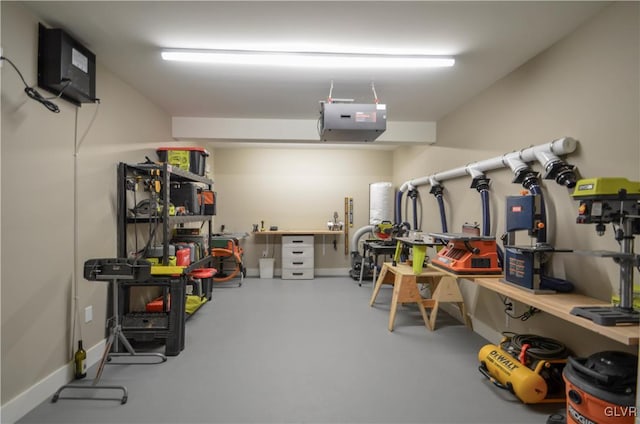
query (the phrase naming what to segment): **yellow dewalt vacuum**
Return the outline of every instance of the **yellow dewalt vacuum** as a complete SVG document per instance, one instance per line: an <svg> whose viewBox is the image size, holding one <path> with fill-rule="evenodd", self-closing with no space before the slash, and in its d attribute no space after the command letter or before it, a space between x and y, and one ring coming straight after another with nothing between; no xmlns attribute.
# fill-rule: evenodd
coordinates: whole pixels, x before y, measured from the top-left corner
<svg viewBox="0 0 640 424"><path fill-rule="evenodd" d="M478 357L480 363L479 371L497 387L513 394L521 401L526 404L547 403L557 402L561 403L565 401L565 389L562 372L566 364L569 353L565 345L555 340L534 335L525 334L521 335L506 333L499 345L488 344L479 350Z"/></svg>

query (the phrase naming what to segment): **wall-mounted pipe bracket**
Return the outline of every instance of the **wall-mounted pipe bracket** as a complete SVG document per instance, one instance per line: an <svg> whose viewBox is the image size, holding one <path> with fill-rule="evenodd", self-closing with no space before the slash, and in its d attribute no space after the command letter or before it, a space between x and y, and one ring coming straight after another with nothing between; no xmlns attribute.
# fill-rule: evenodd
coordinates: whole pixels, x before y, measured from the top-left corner
<svg viewBox="0 0 640 424"><path fill-rule="evenodd" d="M429 193L432 194L437 197L443 195L444 188L443 186L439 184L434 184L436 185L431 185L431 189L430 189Z"/></svg>
<svg viewBox="0 0 640 424"><path fill-rule="evenodd" d="M486 191L484 190L489 190L490 184L490 178L486 177L483 173L483 175L476 177L473 178L470 188L474 188L479 192Z"/></svg>
<svg viewBox="0 0 640 424"><path fill-rule="evenodd" d="M574 188L577 182L577 178L574 165L567 164L566 162L560 160L552 163L546 168L546 172L543 179L554 179L559 185L563 185L569 188Z"/></svg>

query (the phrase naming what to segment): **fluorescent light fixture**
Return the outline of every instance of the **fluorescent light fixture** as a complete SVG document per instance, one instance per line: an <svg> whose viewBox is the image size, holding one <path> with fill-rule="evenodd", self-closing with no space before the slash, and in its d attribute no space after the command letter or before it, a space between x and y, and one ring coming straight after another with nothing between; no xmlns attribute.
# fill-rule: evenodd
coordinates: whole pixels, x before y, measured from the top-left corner
<svg viewBox="0 0 640 424"><path fill-rule="evenodd" d="M329 68L391 68L400 69L443 67L449 67L454 65L455 59L451 57L441 56L419 55L373 54L306 52L260 51L240 50L188 50L184 49L176 50L162 50L162 56L163 60L222 64L294 67Z"/></svg>

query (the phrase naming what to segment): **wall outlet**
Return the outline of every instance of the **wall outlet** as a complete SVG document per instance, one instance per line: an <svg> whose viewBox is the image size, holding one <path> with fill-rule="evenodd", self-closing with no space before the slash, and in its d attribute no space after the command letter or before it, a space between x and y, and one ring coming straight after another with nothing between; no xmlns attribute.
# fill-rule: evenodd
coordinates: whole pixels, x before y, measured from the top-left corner
<svg viewBox="0 0 640 424"><path fill-rule="evenodd" d="M85 308L85 323L87 323L91 322L93 318L93 314L92 305L90 305Z"/></svg>

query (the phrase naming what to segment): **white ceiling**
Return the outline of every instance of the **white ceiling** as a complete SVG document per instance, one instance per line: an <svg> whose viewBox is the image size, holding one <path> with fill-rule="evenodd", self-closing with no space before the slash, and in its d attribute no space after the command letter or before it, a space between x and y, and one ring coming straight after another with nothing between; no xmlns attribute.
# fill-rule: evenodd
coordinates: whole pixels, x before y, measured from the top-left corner
<svg viewBox="0 0 640 424"><path fill-rule="evenodd" d="M99 64L109 69L173 116L299 119L317 119L320 101L328 96L330 84L334 80L333 98L349 98L369 103L373 98L369 85L373 80L380 101L387 104L389 121L436 121L569 33L604 7L607 3L574 1L514 2L405 2L337 1L257 2L157 1L83 2L30 1L23 3L48 26L63 29L95 53ZM455 55L455 67L416 71L348 71L267 69L164 62L160 57L161 48L249 48L313 50L317 48L342 51L350 49L408 51ZM101 87L97 85L97 97L101 96Z"/></svg>

